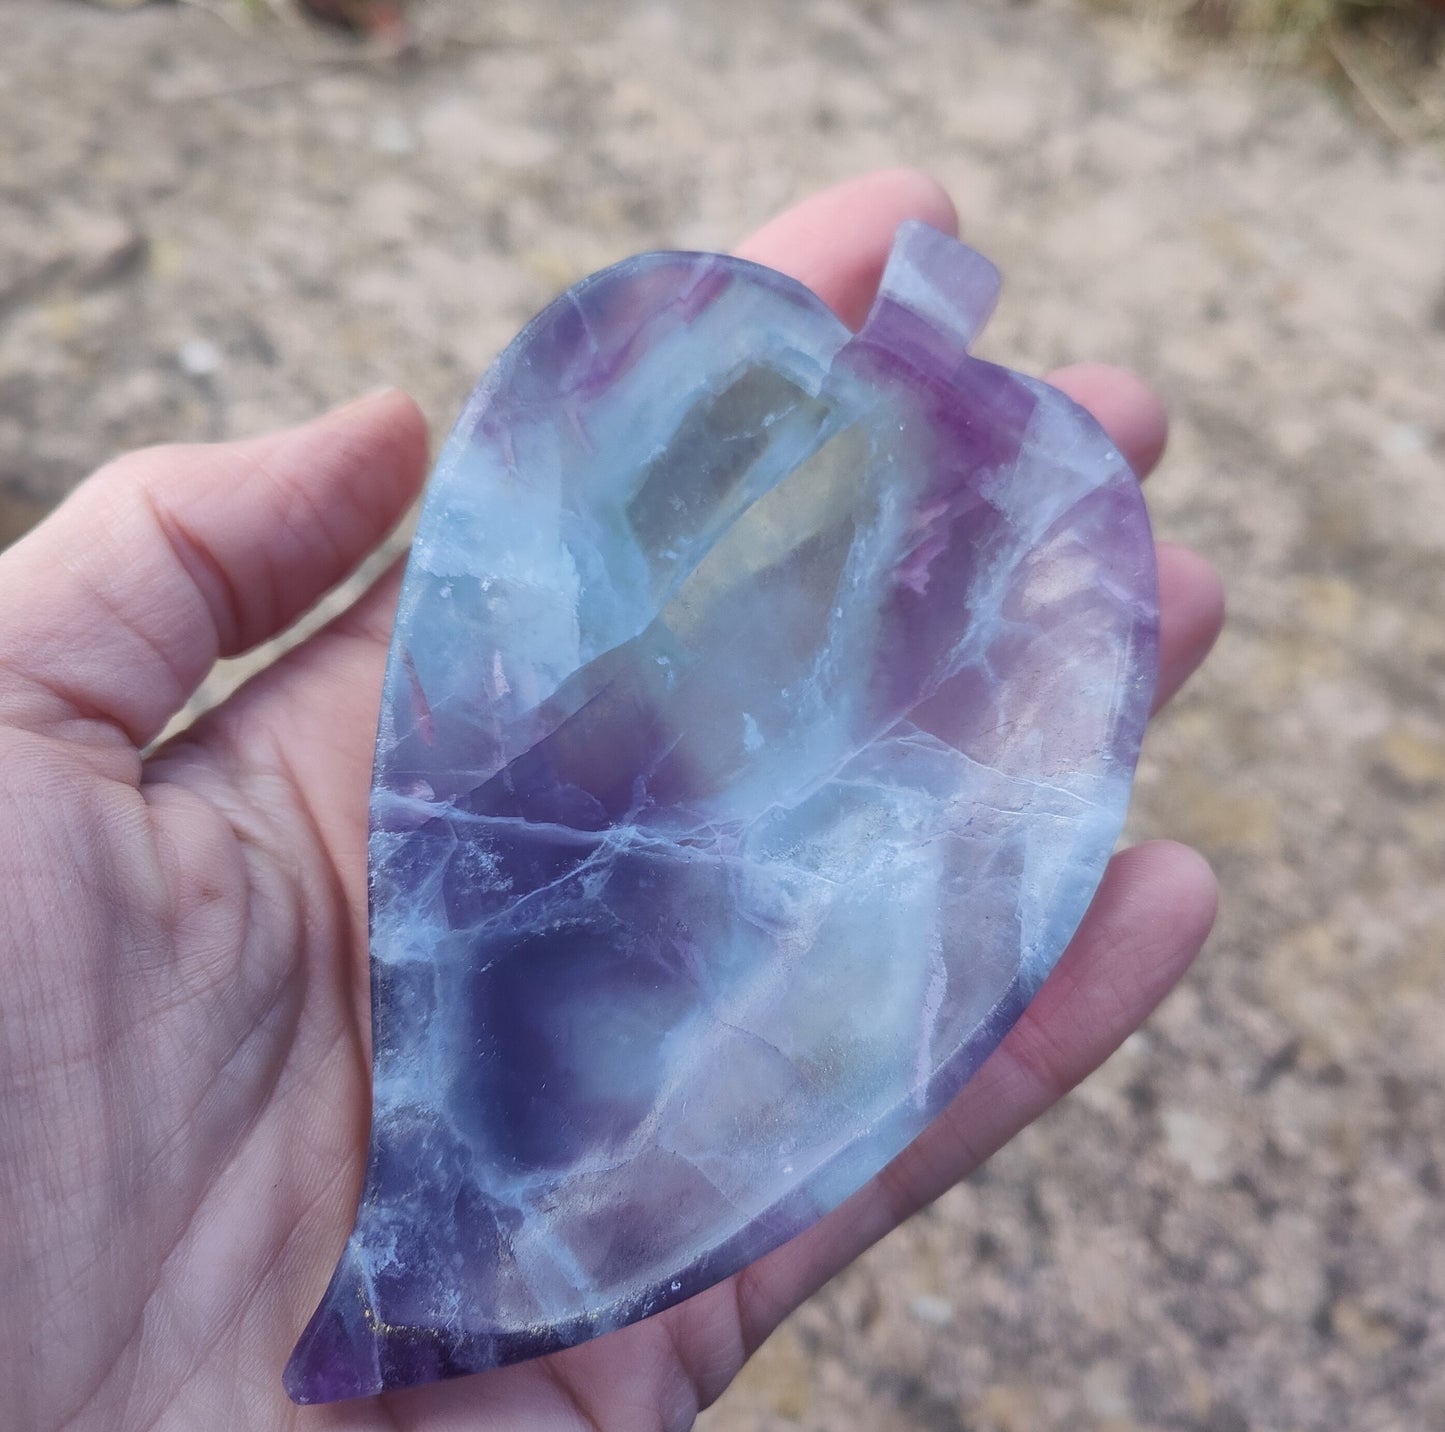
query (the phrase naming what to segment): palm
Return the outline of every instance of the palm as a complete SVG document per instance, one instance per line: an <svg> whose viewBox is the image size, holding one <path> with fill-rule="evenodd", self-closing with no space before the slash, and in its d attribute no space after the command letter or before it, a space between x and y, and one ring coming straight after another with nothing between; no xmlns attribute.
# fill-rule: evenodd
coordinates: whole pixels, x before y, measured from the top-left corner
<svg viewBox="0 0 1445 1432"><path fill-rule="evenodd" d="M185 700L218 652L241 650L282 628L368 551L416 490L424 441L415 407L395 395L364 402L296 433L220 449L158 450L117 464L0 564L0 811L0 957L12 973L0 1029L0 1196L19 1214L0 1234L0 1352L22 1427L287 1426L278 1371L349 1225L361 1176L368 1101L364 890L366 773L395 578L147 761L137 753ZM686 1427L783 1313L863 1247L972 1167L1110 1052L1164 992L1198 946L1212 914L1212 887L1195 856L1156 845L1120 856L1062 967L1005 1046L927 1136L837 1214L732 1281L654 1319L568 1353L485 1377L305 1414L308 1426L451 1428ZM850 318L863 308L893 226L909 214L947 223L946 201L914 176L864 179L807 204L754 239L748 253L804 277ZM1163 688L1170 691L1202 657L1218 625L1217 588L1199 559L1165 551ZM1124 375L1082 369L1057 378L1095 408L1141 470L1158 454L1150 399ZM821 258L811 236L849 231L848 247Z"/></svg>

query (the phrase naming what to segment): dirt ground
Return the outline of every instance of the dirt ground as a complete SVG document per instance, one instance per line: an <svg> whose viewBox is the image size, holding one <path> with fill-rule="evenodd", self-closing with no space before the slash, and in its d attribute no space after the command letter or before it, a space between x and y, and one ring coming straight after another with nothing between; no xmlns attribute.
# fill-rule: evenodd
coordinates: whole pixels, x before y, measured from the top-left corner
<svg viewBox="0 0 1445 1432"><path fill-rule="evenodd" d="M1174 444L1151 490L1160 532L1208 552L1228 576L1233 623L1207 673L1159 724L1146 748L1131 831L1192 840L1213 859L1225 889L1220 928L1186 985L1104 1071L989 1165L823 1292L781 1331L702 1426L710 1432L1031 1432L1036 1429L1364 1432L1445 1427L1445 180L1441 151L1392 143L1310 81L1056 0L802 0L793 4L437 0L421 12L419 53L407 63L374 61L288 26L246 27L236 6L160 5L121 15L57 0L7 0L0 51L0 541L110 453L156 439L237 436L301 417L385 380L409 387L441 433L479 372L528 315L578 275L641 248L726 246L788 199L870 166L916 163L940 175L960 202L968 237L1003 263L1007 290L986 349L1029 369L1087 356L1135 365L1164 389L1175 411Z"/></svg>

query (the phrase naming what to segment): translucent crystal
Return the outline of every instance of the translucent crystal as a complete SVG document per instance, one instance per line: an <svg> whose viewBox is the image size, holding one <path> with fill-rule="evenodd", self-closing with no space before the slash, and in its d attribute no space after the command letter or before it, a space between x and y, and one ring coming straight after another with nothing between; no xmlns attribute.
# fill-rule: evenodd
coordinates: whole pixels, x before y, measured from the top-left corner
<svg viewBox="0 0 1445 1432"><path fill-rule="evenodd" d="M720 255L646 254L583 281L531 323L482 381L438 461L410 561L386 677L371 806L370 871L375 1107L357 1227L285 1374L297 1401L330 1401L479 1370L583 1341L688 1297L769 1250L841 1202L914 1138L994 1048L1040 986L1081 918L1120 829L1155 676L1156 604L1153 544L1133 474L1095 422L1055 389L967 354L997 295L996 271L972 251L922 225L901 229L872 315L855 337L805 288L774 272Z"/></svg>

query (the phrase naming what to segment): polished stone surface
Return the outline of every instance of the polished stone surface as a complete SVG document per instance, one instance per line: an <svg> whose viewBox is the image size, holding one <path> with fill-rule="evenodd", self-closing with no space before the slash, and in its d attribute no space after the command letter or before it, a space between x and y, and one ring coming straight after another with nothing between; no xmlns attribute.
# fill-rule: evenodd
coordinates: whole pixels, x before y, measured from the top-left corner
<svg viewBox="0 0 1445 1432"><path fill-rule="evenodd" d="M874 310L856 338L796 282L720 255L647 254L584 281L530 324L482 382L438 461L412 554L386 679L371 811L374 1126L358 1224L285 1376L297 1401L329 1401L477 1370L582 1341L694 1294L794 1234L841 1201L914 1137L994 1048L1048 973L1086 907L1121 825L1156 669L1153 545L1133 475L1095 422L1052 388L968 356L998 289L993 267L954 240L912 224L901 230Z"/></svg>

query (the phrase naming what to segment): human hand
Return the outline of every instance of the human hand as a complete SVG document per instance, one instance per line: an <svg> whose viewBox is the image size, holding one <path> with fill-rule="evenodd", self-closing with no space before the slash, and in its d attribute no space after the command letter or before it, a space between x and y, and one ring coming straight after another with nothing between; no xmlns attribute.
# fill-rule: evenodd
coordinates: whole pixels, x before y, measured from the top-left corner
<svg viewBox="0 0 1445 1432"><path fill-rule="evenodd" d="M821 1223L728 1281L654 1318L558 1355L451 1383L321 1409L290 1406L279 1373L350 1227L365 1154L369 1083L365 883L367 781L380 680L400 576L393 571L340 617L159 751L146 750L221 655L240 653L282 630L363 559L412 500L425 473L425 431L415 404L395 392L358 402L302 428L248 442L135 453L105 468L0 561L0 962L8 976L0 1028L0 1373L18 1429L244 1428L591 1429L685 1428L785 1314L868 1245L974 1167L1112 1053L1185 969L1213 919L1214 881L1198 855L1163 842L1118 855L1069 950L1021 1022L940 1119L879 1177ZM810 200L758 233L741 252L807 282L852 322L864 316L897 223L912 216L952 230L948 200L920 176L895 172L858 180ZM1218 582L1198 556L1161 546L1161 701L1200 663L1221 622ZM1119 370L1080 366L1051 377L1097 415L1141 475L1163 447L1164 415L1144 385Z"/></svg>

